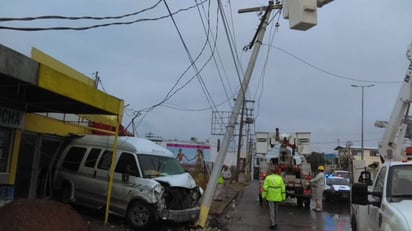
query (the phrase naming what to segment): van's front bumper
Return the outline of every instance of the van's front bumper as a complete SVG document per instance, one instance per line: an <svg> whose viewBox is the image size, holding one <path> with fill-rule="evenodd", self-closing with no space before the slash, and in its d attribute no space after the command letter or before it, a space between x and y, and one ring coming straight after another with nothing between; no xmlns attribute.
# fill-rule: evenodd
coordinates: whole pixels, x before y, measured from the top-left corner
<svg viewBox="0 0 412 231"><path fill-rule="evenodd" d="M198 220L199 218L200 212L200 208L198 207L193 207L195 208L180 210L164 210L160 211L159 215L162 220L172 221L178 223L193 222Z"/></svg>

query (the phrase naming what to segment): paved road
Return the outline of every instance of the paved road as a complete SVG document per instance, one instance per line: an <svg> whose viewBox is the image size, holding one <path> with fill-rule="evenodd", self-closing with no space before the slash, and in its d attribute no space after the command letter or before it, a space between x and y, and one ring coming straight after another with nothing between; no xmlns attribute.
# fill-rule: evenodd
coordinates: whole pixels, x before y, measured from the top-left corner
<svg viewBox="0 0 412 231"><path fill-rule="evenodd" d="M288 201L280 205L279 225L276 230L307 231L344 231L351 230L350 225L349 205L348 202L344 203L332 202L326 204L323 213L317 213L307 208L298 208L293 201ZM259 202L256 193L258 186L258 180L253 180L238 197L236 201L227 207L224 218L221 218L221 225L227 226L224 229L231 231L253 231L268 230L269 223L269 219L267 207L259 205Z"/></svg>
<svg viewBox="0 0 412 231"><path fill-rule="evenodd" d="M255 231L268 230L269 222L268 210L266 206L259 205L259 201L257 196L258 182L256 179L247 184L236 184L230 185L230 192L225 201L219 202L214 202L211 207L210 219L207 227L196 229L190 229L181 228L159 223L153 230L172 231L178 230L203 231ZM280 204L279 227L275 230L306 231L346 231L351 230L350 223L349 206L348 202L344 203L332 202L324 204L324 211L321 213L317 213L307 208L297 208L295 201L288 201ZM133 229L124 224L124 220L112 216L110 220L111 225L103 225L102 214L96 217L95 215L91 216L90 214L95 214L95 212L88 213L81 209L83 214L89 222L92 230L128 231ZM241 185L247 185L246 187Z"/></svg>

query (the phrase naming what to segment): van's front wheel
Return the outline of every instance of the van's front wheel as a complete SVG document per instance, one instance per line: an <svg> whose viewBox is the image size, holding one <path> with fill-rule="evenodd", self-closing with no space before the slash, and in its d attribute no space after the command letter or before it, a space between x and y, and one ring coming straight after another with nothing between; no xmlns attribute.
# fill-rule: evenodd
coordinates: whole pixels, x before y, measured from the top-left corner
<svg viewBox="0 0 412 231"><path fill-rule="evenodd" d="M127 216L128 223L135 228L141 229L145 229L149 227L153 220L153 214L147 204L138 201L134 201L129 207L128 209Z"/></svg>

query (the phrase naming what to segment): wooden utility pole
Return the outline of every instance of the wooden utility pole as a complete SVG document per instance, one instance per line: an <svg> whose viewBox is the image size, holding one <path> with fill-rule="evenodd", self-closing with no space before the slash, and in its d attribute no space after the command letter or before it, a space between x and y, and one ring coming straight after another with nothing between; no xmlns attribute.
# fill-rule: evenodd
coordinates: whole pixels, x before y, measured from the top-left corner
<svg viewBox="0 0 412 231"><path fill-rule="evenodd" d="M256 39L254 43L255 45L246 71L233 109L231 114L227 128L224 136L222 145L220 149L207 186L200 210L200 216L197 225L201 227L205 227L207 220L211 203L217 184L217 180L220 174L226 155L231 138L232 139L238 116L239 116L241 107L243 104L245 94L247 91L250 80L263 39L272 9L280 9L282 5L274 5L274 1L269 1L269 5L265 9L266 11L263 17L255 37ZM238 10L239 13L256 11L257 10L246 9L244 10ZM249 47L251 48L253 44L253 41ZM262 8L253 8L259 10Z"/></svg>

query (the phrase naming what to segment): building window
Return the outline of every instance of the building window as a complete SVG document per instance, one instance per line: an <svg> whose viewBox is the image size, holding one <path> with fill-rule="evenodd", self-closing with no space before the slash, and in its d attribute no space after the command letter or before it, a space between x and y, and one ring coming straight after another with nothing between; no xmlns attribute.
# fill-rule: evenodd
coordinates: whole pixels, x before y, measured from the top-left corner
<svg viewBox="0 0 412 231"><path fill-rule="evenodd" d="M353 150L353 148L350 152L352 156L360 156L361 155L361 151L357 150Z"/></svg>
<svg viewBox="0 0 412 231"><path fill-rule="evenodd" d="M379 157L379 151L375 150L370 150L370 156L373 157Z"/></svg>
<svg viewBox="0 0 412 231"><path fill-rule="evenodd" d="M0 173L2 172L6 172L8 171L8 167L10 152L11 140L11 136L12 132L11 129L0 127Z"/></svg>

